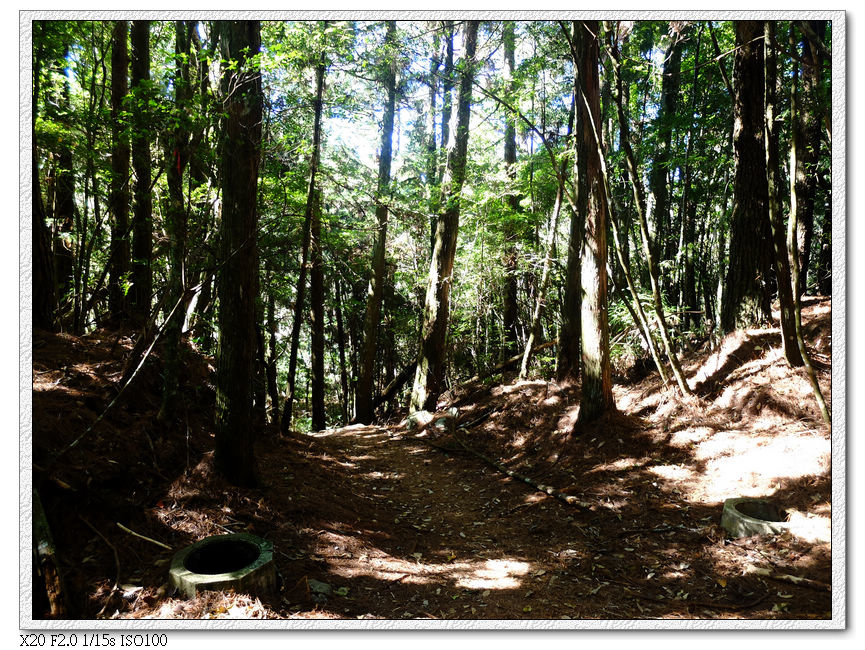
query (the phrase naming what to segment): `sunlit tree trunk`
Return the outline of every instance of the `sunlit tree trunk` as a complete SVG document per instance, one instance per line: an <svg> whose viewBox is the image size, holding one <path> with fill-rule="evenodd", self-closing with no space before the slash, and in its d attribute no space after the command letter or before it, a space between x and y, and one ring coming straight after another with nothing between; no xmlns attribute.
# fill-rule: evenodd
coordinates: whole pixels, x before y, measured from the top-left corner
<svg viewBox="0 0 865 650"><path fill-rule="evenodd" d="M437 399L444 389L444 380L446 357L445 342L448 322L450 294L460 215L460 196L465 175L471 103L478 21L467 21L465 29L464 40L465 52L457 104L457 124L453 147L448 152L447 168L443 183L443 211L436 224L436 236L430 266L423 318L421 340L415 379L409 406L410 412L435 409Z"/></svg>
<svg viewBox="0 0 865 650"><path fill-rule="evenodd" d="M356 420L362 423L371 423L374 414L372 408L374 371L378 347L378 335L384 285L386 277L385 255L386 251L392 153L392 142L396 96L395 41L396 21L388 21L387 33L385 39L385 66L383 80L386 97L382 126L381 147L379 155L378 186L376 196L376 216L378 227L373 252L372 265L364 323L364 330L356 400L357 407Z"/></svg>
<svg viewBox="0 0 865 650"><path fill-rule="evenodd" d="M817 167L821 145L820 128L822 112L819 95L820 75L824 64L822 51L806 38L801 51L801 92L797 83L799 62L793 59L794 73L792 100L795 105L795 117L792 121L791 150L791 172L794 176L795 206L790 208L797 210L796 250L799 260L800 274L797 290L800 295L806 291L808 273L811 266L811 251L814 229L814 217L818 172ZM808 21L817 38L825 38L826 21ZM799 49L794 37L791 22L791 49L798 54Z"/></svg>
<svg viewBox="0 0 865 650"><path fill-rule="evenodd" d="M777 67L774 45L775 21L765 21L763 50L764 59L764 136L767 179L768 213L771 229L778 289L781 332L784 356L791 367L803 366L803 360L796 339L793 288L785 237L785 231L779 197L779 186L780 182L778 144L776 90Z"/></svg>
<svg viewBox="0 0 865 650"><path fill-rule="evenodd" d="M255 358L255 306L258 290L257 213L257 188L262 116L262 95L260 71L250 60L260 52L260 25L258 21L219 21L222 58L236 65L223 69L222 86L224 121L221 158L222 176L221 266L217 288L219 303L219 341L217 357L216 436L216 465L233 484L247 485L255 483L254 433L252 413L252 388Z"/></svg>
<svg viewBox="0 0 865 650"><path fill-rule="evenodd" d="M598 71L599 53L599 21L584 21L578 37L585 40L585 56L578 66L582 96L588 101L588 107L581 103L580 110L585 111L581 133L576 136L582 138L588 153L586 167L586 188L587 207L585 223L585 236L581 259L581 274L583 295L581 315L582 347L582 387L578 423L587 423L614 409L609 351L609 332L607 306L606 243L607 219L600 157L595 138L600 131L600 104Z"/></svg>

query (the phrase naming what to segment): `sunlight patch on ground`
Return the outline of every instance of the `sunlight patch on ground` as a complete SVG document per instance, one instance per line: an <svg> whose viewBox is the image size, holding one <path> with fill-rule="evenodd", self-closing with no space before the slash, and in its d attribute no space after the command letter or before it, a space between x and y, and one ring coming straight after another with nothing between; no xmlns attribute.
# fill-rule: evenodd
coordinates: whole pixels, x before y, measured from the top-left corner
<svg viewBox="0 0 865 650"><path fill-rule="evenodd" d="M830 444L828 440L803 436L779 438L775 435L757 436L736 431L721 432L694 448L695 460L706 459L705 473L698 478L700 484L697 488L700 501L715 502L738 496L769 496L777 490L782 479L797 479L808 476L823 475L830 470ZM719 455L726 452L726 456Z"/></svg>
<svg viewBox="0 0 865 650"><path fill-rule="evenodd" d="M690 479L694 476L694 472L681 465L663 465L659 466L650 467L648 471L662 478L677 481L682 481Z"/></svg>
<svg viewBox="0 0 865 650"><path fill-rule="evenodd" d="M803 513L797 510L789 511L788 522L792 531L798 537L811 542L830 542L831 538L831 516L825 516L807 513Z"/></svg>
<svg viewBox="0 0 865 650"><path fill-rule="evenodd" d="M589 473L615 471L621 471L640 468L644 466L650 459L646 457L639 459L631 457L627 457L608 463L601 463L592 468Z"/></svg>
<svg viewBox="0 0 865 650"><path fill-rule="evenodd" d="M476 561L456 561L440 563L428 562L421 553L416 553L411 561L384 554L379 557L368 557L364 553L356 560L344 560L340 558L331 558L331 571L336 575L347 578L369 577L387 582L399 582L405 584L426 584L432 582L452 581L456 587L467 589L516 589L522 584L521 577L529 573L530 563L507 559L483 559Z"/></svg>
<svg viewBox="0 0 865 650"><path fill-rule="evenodd" d="M696 443L705 441L714 433L710 427L697 427L695 428L690 428L674 432L671 437L670 444L684 447Z"/></svg>

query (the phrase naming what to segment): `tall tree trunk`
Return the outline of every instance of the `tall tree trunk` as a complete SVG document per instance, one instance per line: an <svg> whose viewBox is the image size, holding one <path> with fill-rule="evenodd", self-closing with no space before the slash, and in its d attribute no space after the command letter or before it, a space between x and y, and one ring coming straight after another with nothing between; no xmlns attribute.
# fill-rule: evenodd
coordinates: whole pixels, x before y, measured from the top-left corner
<svg viewBox="0 0 865 650"><path fill-rule="evenodd" d="M295 301L291 340L285 403L280 427L282 434L287 434L290 430L295 399L297 358L306 286L306 278L311 228L315 207L321 131L325 67L323 51L316 67L316 94L313 105L314 117L312 150L304 220L304 226L302 248L302 258Z"/></svg>
<svg viewBox="0 0 865 650"><path fill-rule="evenodd" d="M392 154L392 142L396 95L395 43L396 21L388 21L385 43L385 56L383 82L386 95L382 127L377 190L376 195L376 216L378 227L373 252L372 267L364 323L362 348L356 399L357 408L356 421L369 424L373 418L372 406L374 371L378 347L377 343L386 271L385 258L386 249Z"/></svg>
<svg viewBox="0 0 865 650"><path fill-rule="evenodd" d="M695 266L696 249L695 234L696 202L692 196L693 169L694 163L692 155L697 114L698 87L700 66L699 60L703 29L701 27L697 35L696 48L694 59L694 72L691 90L692 99L690 110L686 151L684 179L680 212L682 220L683 245L682 250L683 258L683 272L681 281L684 329L690 330L696 328L700 321L696 312L698 310L696 285L697 281Z"/></svg>
<svg viewBox="0 0 865 650"><path fill-rule="evenodd" d="M578 31L578 39L585 39L585 57L578 64L581 94L589 105L579 104L584 114L581 137L588 152L586 164L586 181L587 209L585 223L585 237L581 259L581 273L583 296L581 316L582 345L582 393L578 419L579 424L591 422L607 412L615 409L612 387L609 347L609 332L607 306L606 244L606 210L599 147L595 145L595 139L600 130L600 104L598 71L599 55L599 21L583 21L583 28Z"/></svg>
<svg viewBox="0 0 865 650"><path fill-rule="evenodd" d="M796 339L793 288L785 237L785 233L779 197L779 165L776 96L776 84L777 68L774 41L775 21L765 21L763 47L764 61L764 136L767 179L768 213L772 234L779 300L781 333L784 355L789 365L794 368L804 364Z"/></svg>
<svg viewBox="0 0 865 650"><path fill-rule="evenodd" d="M321 233L321 190L317 188L310 230L310 322L311 356L311 427L313 431L326 429L325 396L325 379L324 356L325 352L324 319L324 275Z"/></svg>
<svg viewBox="0 0 865 650"><path fill-rule="evenodd" d="M34 54L33 67L31 143L32 187L32 236L33 274L32 289L33 293L32 308L33 326L51 331L56 329L57 298L54 271L54 260L51 249L50 233L45 221L45 211L41 189L35 125L38 108L38 102L41 86L42 39Z"/></svg>
<svg viewBox="0 0 865 650"><path fill-rule="evenodd" d="M771 316L769 285L772 260L772 236L767 211L767 188L763 134L763 68L762 23L758 21L736 21L736 50L734 66L734 87L735 91L733 144L734 148L734 188L729 259L722 303L721 328L726 331L768 323Z"/></svg>
<svg viewBox="0 0 865 650"><path fill-rule="evenodd" d="M255 305L258 292L257 211L257 188L262 116L262 96L260 72L254 59L261 49L259 21L219 21L222 58L236 65L223 69L222 88L224 119L222 150L223 201L221 227L221 254L222 266L217 287L219 302L219 344L217 356L216 443L215 459L218 469L233 483L243 485L255 484L254 431L252 424L252 388L255 358Z"/></svg>
<svg viewBox="0 0 865 650"><path fill-rule="evenodd" d="M111 117L112 141L110 193L111 229L111 255L108 291L109 307L109 318L115 325L125 322L129 316L127 292L125 287L130 269L129 221L129 174L130 152L125 120L122 116L128 89L128 25L126 21L116 21L112 38L111 73Z"/></svg>
<svg viewBox="0 0 865 650"><path fill-rule="evenodd" d="M518 303L518 280L517 271L518 254L516 241L518 230L515 226L515 217L520 211L520 199L515 187L517 154L516 141L516 117L511 111L505 111L504 152L505 169L509 185L507 192L507 204L510 213L505 221L504 232L504 261L505 287L503 299L504 357L509 357L515 353L517 344L517 324L519 312ZM503 21L503 40L506 69L507 100L513 104L515 57L515 36L514 21ZM561 195L557 206L561 207ZM527 349L531 350L531 344L527 344Z"/></svg>
<svg viewBox="0 0 865 650"><path fill-rule="evenodd" d="M805 39L802 50L802 90L798 90L798 62L793 59L794 75L792 101L795 118L791 120L791 180L795 205L791 205L791 210L797 210L796 250L799 260L800 273L797 290L800 295L806 291L808 274L811 264L811 250L814 227L814 216L817 182L817 166L821 146L820 129L822 113L819 92L820 76L823 65L823 55L819 48L811 47L809 40ZM821 39L825 36L826 21L808 21L814 32ZM795 53L798 49L795 42L793 25L791 21L791 48Z"/></svg>
<svg viewBox="0 0 865 650"><path fill-rule="evenodd" d="M268 349L268 354L266 368L267 390L270 401L270 423L279 423L280 401L277 380L277 336L278 324L276 318L275 292L272 290L268 292L267 307ZM268 269L268 282L270 278L270 273Z"/></svg>
<svg viewBox="0 0 865 650"><path fill-rule="evenodd" d="M442 87L441 134L439 153L436 162L435 189L433 193L434 200L431 206L430 227L430 256L435 247L438 213L441 208L443 197L442 184L446 169L448 152L451 146L450 139L450 124L452 116L452 97L454 82L454 20L442 21L442 28L445 35L444 47L445 53Z"/></svg>
<svg viewBox="0 0 865 650"><path fill-rule="evenodd" d="M430 58L428 79L427 83L429 100L426 129L427 134L425 170L426 180L427 201L430 217L430 234L431 242L435 229L435 216L438 211L439 200L438 153L436 134L436 113L439 69L441 65L441 54L440 50L441 40L438 30L432 21L434 31L433 40L433 52Z"/></svg>
<svg viewBox="0 0 865 650"><path fill-rule="evenodd" d="M345 345L345 333L343 321L342 302L342 287L338 276L335 281L334 292L335 292L334 301L335 320L336 320L340 375L342 419L343 424L347 424L349 420L349 408L350 396L347 367Z"/></svg>
<svg viewBox="0 0 865 650"><path fill-rule="evenodd" d="M68 306L73 298L74 273L73 233L75 218L75 178L73 168L73 156L71 148L66 143L61 143L58 149L58 166L55 185L55 202L53 214L56 223L54 248L57 294L61 313L67 312ZM67 79L57 100L62 106L70 107L70 94L69 83ZM68 57L68 46L65 50Z"/></svg>
<svg viewBox="0 0 865 650"><path fill-rule="evenodd" d="M184 117L189 108L192 91L190 75L189 58L191 42L191 22L175 21L175 71L173 83L175 93L174 104L175 127L171 130L166 149L166 177L168 188L168 202L166 210L166 230L169 240L169 273L167 290L168 298L167 305L173 306L181 299L185 290L187 231L187 215L183 193L183 174L189 158L189 135ZM179 386L179 358L181 337L186 305L182 305L165 325L165 346L163 398L159 414L160 421L170 423L174 418Z"/></svg>
<svg viewBox="0 0 865 650"><path fill-rule="evenodd" d="M414 384L409 407L410 412L421 410L434 410L437 399L444 389L444 381L446 357L445 342L448 322L450 290L453 282L453 269L459 224L461 190L465 177L475 53L477 39L478 21L467 21L464 36L465 52L457 104L457 123L453 148L449 147L446 173L443 182L443 212L437 222L435 243L431 260L423 318L422 335Z"/></svg>
<svg viewBox="0 0 865 650"><path fill-rule="evenodd" d="M665 53L661 94L655 125L657 133L657 143L649 178L650 191L654 198L653 214L656 234L655 245L652 251L655 257L659 262L672 256L675 243L672 234L670 211L670 190L668 183L671 169L672 151L671 145L674 122L678 108L678 98L680 86L680 72L684 39L678 35L674 35Z"/></svg>
<svg viewBox="0 0 865 650"><path fill-rule="evenodd" d="M583 29L579 20L571 23L572 57L574 68L573 94L576 100L574 116L573 170L572 179L575 197L575 205L571 205L571 214L564 290L561 314L562 322L560 330L557 364L557 378L561 381L567 379L575 380L579 376L581 353L581 328L582 296L581 261L587 198L586 163L589 151L583 137L585 114L582 99L582 88L578 67L586 56L586 39L581 37Z"/></svg>
<svg viewBox="0 0 865 650"><path fill-rule="evenodd" d="M132 117L134 125L131 144L132 165L135 178L133 204L132 241L132 272L131 303L132 319L139 326L147 322L151 310L152 290L153 225L152 218L150 134L152 129L148 122L150 89L150 21L132 21L131 34L132 53L131 62Z"/></svg>

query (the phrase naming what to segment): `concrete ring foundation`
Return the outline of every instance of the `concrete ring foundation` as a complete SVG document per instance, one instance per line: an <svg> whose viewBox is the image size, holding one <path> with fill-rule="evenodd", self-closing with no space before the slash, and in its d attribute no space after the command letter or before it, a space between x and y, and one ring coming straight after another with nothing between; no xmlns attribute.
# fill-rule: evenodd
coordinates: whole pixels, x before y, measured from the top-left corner
<svg viewBox="0 0 865 650"><path fill-rule="evenodd" d="M250 534L240 533L208 537L176 553L173 558L170 570L170 583L188 598L193 598L199 591L232 589L244 593L267 593L275 588L276 574L273 558L273 544L269 541Z"/></svg>
<svg viewBox="0 0 865 650"><path fill-rule="evenodd" d="M732 498L726 500L724 504L721 522L722 527L726 529L732 537L742 537L754 535L767 535L778 534L790 529L789 525L785 520L783 511L780 511L770 500L759 498Z"/></svg>

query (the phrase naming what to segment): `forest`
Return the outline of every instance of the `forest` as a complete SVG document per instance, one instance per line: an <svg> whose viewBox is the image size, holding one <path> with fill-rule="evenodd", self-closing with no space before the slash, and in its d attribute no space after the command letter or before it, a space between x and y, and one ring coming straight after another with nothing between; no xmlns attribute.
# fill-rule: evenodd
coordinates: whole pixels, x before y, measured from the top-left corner
<svg viewBox="0 0 865 650"><path fill-rule="evenodd" d="M32 113L32 532L32 619L494 619L833 620L831 500L832 240L832 20L444 20L32 20L30 42Z"/></svg>

